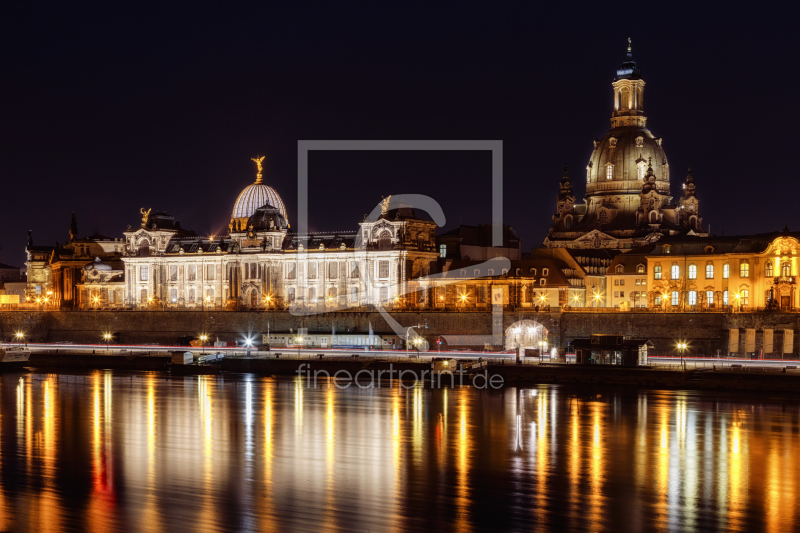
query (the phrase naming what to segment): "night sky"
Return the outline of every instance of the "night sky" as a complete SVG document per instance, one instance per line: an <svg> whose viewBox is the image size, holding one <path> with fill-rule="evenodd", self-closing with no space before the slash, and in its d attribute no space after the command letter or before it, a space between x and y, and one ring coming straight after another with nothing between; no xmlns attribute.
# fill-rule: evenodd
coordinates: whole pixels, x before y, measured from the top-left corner
<svg viewBox="0 0 800 533"><path fill-rule="evenodd" d="M0 3L0 178L3 209L0 213L0 262L22 266L27 231L32 228L36 245L67 241L71 210L77 213L81 236L96 232L115 237L140 221L139 207L169 211L187 227L206 235L226 230L234 200L256 175L251 156L266 155L265 180L283 197L293 224L296 211L297 139L498 139L504 141L505 219L522 236L524 249L540 245L547 232L564 163L568 164L580 197L593 140L606 134L612 109L611 84L616 68L623 60L629 35L646 83L645 104L649 130L663 138L676 194L690 164L696 180L701 212L714 235L753 233L800 227L797 209L798 38L796 5L695 4L595 2L586 6L570 3L406 3L244 4L43 2L10 0ZM490 157L488 153L317 153L310 160L312 231L350 231L386 194L423 193L441 202L448 225L490 223Z"/></svg>

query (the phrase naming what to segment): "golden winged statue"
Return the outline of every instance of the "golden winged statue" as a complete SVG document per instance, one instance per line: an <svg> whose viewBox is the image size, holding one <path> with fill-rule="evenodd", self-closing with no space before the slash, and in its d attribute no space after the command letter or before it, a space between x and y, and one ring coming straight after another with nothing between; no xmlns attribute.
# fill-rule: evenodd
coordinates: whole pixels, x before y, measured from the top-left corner
<svg viewBox="0 0 800 533"><path fill-rule="evenodd" d="M146 225L148 221L149 215L152 209L153 208L151 208L146 211L142 208L141 207L140 212L142 215L142 227L146 226Z"/></svg>
<svg viewBox="0 0 800 533"><path fill-rule="evenodd" d="M262 169L263 171L262 163L265 158L265 156L258 156L255 158L251 158L251 160L255 162L257 166L257 174L256 183L261 183L262 179Z"/></svg>
<svg viewBox="0 0 800 533"><path fill-rule="evenodd" d="M381 209L383 214L387 213L389 206L391 195L388 196L382 200L381 205Z"/></svg>

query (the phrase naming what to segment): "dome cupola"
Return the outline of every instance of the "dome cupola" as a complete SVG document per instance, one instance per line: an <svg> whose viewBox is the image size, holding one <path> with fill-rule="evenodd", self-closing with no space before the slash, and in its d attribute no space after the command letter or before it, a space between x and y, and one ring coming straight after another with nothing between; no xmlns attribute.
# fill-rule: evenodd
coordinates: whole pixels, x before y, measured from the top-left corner
<svg viewBox="0 0 800 533"><path fill-rule="evenodd" d="M241 192L236 201L233 209L231 223L232 228L237 225L245 227L248 220L251 216L255 214L257 209L263 206L268 205L277 209L284 219L288 219L284 203L275 190L271 187L263 183L262 173L263 169L262 164L264 156L251 159L257 164L257 174L255 182L247 187Z"/></svg>

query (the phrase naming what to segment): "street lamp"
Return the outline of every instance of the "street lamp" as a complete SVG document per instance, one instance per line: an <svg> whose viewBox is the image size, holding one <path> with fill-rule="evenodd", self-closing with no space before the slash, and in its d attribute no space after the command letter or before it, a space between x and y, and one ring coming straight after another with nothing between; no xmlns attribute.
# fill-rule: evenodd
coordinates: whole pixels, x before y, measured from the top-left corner
<svg viewBox="0 0 800 533"><path fill-rule="evenodd" d="M681 361L681 366L683 367L684 366L684 362L683 358L684 356L684 352L687 348L688 346L686 342L681 342L680 340L677 344L677 348L679 349Z"/></svg>
<svg viewBox="0 0 800 533"><path fill-rule="evenodd" d="M109 351L109 343L113 336L110 332L107 332L103 334L103 338L105 339L107 347L107 354Z"/></svg>
<svg viewBox="0 0 800 533"><path fill-rule="evenodd" d="M601 295L595 291L594 296L595 303L595 307L596 309L599 305L599 301L601 297Z"/></svg>
<svg viewBox="0 0 800 533"><path fill-rule="evenodd" d="M409 355L409 334L412 329L417 328L425 327L427 330L427 323L425 324L420 324L412 326L407 327L406 330L406 346L407 358Z"/></svg>
<svg viewBox="0 0 800 533"><path fill-rule="evenodd" d="M17 331L15 335L18 340L18 345L21 345L22 341L24 338L24 333L20 331Z"/></svg>
<svg viewBox="0 0 800 533"><path fill-rule="evenodd" d="M206 341L208 340L208 336L206 334L202 334L198 337L201 341L202 346L201 353L204 353L204 349Z"/></svg>

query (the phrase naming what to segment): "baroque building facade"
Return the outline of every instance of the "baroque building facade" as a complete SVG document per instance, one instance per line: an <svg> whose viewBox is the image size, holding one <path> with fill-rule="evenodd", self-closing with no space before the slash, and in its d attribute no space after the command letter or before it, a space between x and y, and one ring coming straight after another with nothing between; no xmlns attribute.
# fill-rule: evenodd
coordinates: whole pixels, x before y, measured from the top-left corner
<svg viewBox="0 0 800 533"><path fill-rule="evenodd" d="M562 178L551 227L544 242L545 247L630 249L656 241L666 235L688 235L707 236L699 210L694 179L689 171L680 199L676 202L670 191L670 168L661 138L652 134L646 126L647 118L644 112L644 93L645 85L640 68L633 58L629 39L627 58L618 69L612 84L613 104L610 130L602 139L594 141L594 148L586 168L586 194L584 203L577 203L572 181L566 169Z"/></svg>

